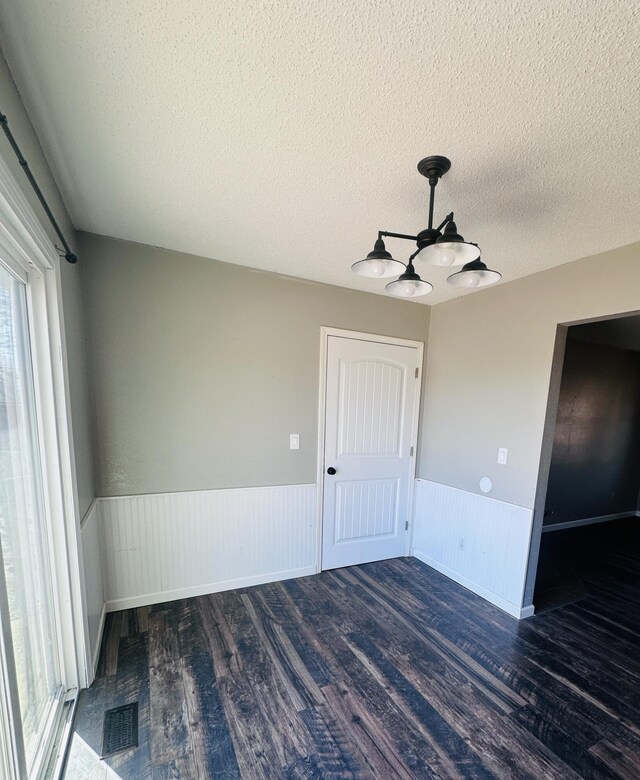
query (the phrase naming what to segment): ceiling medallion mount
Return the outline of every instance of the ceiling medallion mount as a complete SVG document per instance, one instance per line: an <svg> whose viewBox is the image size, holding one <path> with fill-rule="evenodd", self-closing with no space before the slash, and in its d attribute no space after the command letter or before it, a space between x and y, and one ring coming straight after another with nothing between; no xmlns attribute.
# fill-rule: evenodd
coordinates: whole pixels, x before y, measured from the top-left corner
<svg viewBox="0 0 640 780"><path fill-rule="evenodd" d="M418 163L417 168L420 174L429 179L435 176L438 179L448 172L451 167L451 161L446 157L437 155L433 155L424 158Z"/></svg>
<svg viewBox="0 0 640 780"><path fill-rule="evenodd" d="M453 267L463 265L462 269L446 278L449 284L464 289L471 289L496 283L502 278L500 273L489 269L480 259L481 252L477 244L465 241L458 231L453 212L448 215L437 228L433 226L435 189L441 177L449 171L451 163L447 157L432 155L421 160L417 166L419 173L428 179L430 190L428 225L415 236L380 230L373 250L366 258L353 264L351 269L359 275L371 278L393 277L400 272L399 277L386 285L386 291L395 297L412 298L428 294L434 288L430 283L422 280L415 270L413 260L417 257L431 265ZM415 241L417 249L410 257L406 265L392 257L385 247L383 236Z"/></svg>

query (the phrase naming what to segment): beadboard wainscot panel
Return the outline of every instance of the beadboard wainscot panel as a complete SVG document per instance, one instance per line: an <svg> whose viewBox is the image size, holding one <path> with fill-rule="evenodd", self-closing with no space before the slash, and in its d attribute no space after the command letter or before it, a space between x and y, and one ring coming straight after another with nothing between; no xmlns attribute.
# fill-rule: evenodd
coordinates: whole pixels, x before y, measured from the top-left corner
<svg viewBox="0 0 640 780"><path fill-rule="evenodd" d="M88 668L87 673L90 678L86 682L90 684L95 673L97 666L106 611L103 582L102 562L100 532L100 500L94 500L91 505L81 524L81 540L84 575L85 601L85 607L88 623L89 642L87 664Z"/></svg>
<svg viewBox="0 0 640 780"><path fill-rule="evenodd" d="M530 509L426 480L416 479L412 555L514 616L520 618L533 615L533 606L522 604L528 559L533 513Z"/></svg>
<svg viewBox="0 0 640 780"><path fill-rule="evenodd" d="M111 611L312 574L316 572L317 518L317 488L314 484L186 492L107 498L101 498L102 537L107 611Z"/></svg>

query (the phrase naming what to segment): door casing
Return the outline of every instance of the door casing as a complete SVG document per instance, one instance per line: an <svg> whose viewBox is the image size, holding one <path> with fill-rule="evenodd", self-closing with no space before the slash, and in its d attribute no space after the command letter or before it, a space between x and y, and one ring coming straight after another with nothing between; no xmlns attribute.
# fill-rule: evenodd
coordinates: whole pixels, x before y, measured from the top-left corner
<svg viewBox="0 0 640 780"><path fill-rule="evenodd" d="M415 450L410 475L409 494L407 498L407 519L409 523L409 531L406 535L404 556L410 555L413 536L413 510L415 477L418 447L418 434L420 407L423 385L423 365L424 343L419 341L321 326L318 427L317 480L317 527L316 550L316 574L322 570L322 541L324 508L323 504L325 472L324 465L325 451L326 390L328 342L329 336L334 336L361 341L397 345L417 349L419 391L415 395L412 413L411 444Z"/></svg>

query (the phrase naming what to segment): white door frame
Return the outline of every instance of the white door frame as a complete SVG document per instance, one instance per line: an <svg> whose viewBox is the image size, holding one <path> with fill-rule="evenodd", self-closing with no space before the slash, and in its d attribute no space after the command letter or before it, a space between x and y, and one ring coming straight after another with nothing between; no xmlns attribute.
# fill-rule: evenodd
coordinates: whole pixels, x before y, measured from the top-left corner
<svg viewBox="0 0 640 780"><path fill-rule="evenodd" d="M334 336L356 340L415 348L417 352L419 377L419 392L415 394L412 416L411 441L413 448L413 460L410 474L409 493L407 503L407 519L409 523L409 532L405 538L405 556L410 554L413 532L413 509L418 441L417 443L423 372L424 343L417 341L400 338L335 328L327 326L321 326L319 390L318 431L317 477L317 528L316 551L316 574L322 571L322 547L325 464L325 439L326 391L328 340L330 336Z"/></svg>

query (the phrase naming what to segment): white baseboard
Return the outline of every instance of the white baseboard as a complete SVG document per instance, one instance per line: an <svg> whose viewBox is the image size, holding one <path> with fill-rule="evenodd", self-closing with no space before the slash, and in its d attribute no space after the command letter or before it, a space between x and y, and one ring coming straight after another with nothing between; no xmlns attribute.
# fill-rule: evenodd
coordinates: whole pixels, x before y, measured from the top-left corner
<svg viewBox="0 0 640 780"><path fill-rule="evenodd" d="M95 678L98 666L102 641L106 619L107 609L107 605L104 603L100 617L97 635L95 638L95 646L93 652L92 665L93 677Z"/></svg>
<svg viewBox="0 0 640 780"><path fill-rule="evenodd" d="M631 511L581 519L553 524L543 525L542 532L544 533L588 525L601 523L624 518L631 516L635 516L640 517L640 511L636 510L629 510Z"/></svg>
<svg viewBox="0 0 640 780"><path fill-rule="evenodd" d="M162 603L180 599L188 598L275 582L316 574L315 565L299 569L276 572L265 575L260 575L219 582L214 582L207 584L168 591L165 591L111 601L106 603L106 611L111 612Z"/></svg>
<svg viewBox="0 0 640 780"><path fill-rule="evenodd" d="M101 641L105 617L105 598L103 578L102 574L101 523L100 500L95 498L81 523L82 560L84 583L83 594L86 619L86 632L85 636L87 644L84 655L84 672L87 684L90 684L95 674L96 664L99 657Z"/></svg>
<svg viewBox="0 0 640 780"><path fill-rule="evenodd" d="M82 518L80 522L81 531L84 527L88 521L90 521L93 515L92 514L97 508L97 503L99 499L96 497L94 497L91 502L87 510Z"/></svg>
<svg viewBox="0 0 640 780"><path fill-rule="evenodd" d="M520 618L527 615L520 614L528 608L524 609L504 599L487 589L468 579L458 572L417 550L413 550L412 553L416 558L476 594L480 596L514 617ZM532 609L530 614L534 614Z"/></svg>

